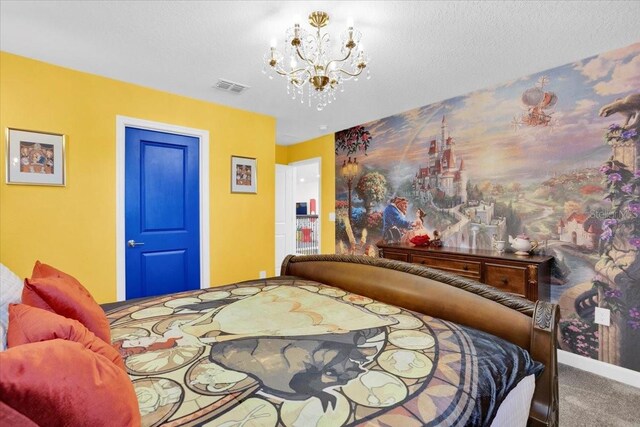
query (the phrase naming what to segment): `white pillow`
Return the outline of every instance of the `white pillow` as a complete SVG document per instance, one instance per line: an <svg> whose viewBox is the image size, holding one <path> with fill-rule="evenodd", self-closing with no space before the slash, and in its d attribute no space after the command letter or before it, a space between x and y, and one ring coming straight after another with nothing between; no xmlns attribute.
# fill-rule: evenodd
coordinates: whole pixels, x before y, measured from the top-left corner
<svg viewBox="0 0 640 427"><path fill-rule="evenodd" d="M7 268L4 264L0 263L0 351L4 351L6 348L6 335L8 327L8 308L10 303L20 303L23 286L23 282L17 275Z"/></svg>

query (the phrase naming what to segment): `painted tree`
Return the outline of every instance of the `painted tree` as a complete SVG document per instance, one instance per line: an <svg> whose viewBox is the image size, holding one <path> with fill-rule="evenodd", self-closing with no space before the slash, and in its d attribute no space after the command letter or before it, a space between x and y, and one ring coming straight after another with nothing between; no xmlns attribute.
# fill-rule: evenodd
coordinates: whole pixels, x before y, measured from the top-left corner
<svg viewBox="0 0 640 427"><path fill-rule="evenodd" d="M518 193L522 190L522 185L518 182L512 182L510 186L510 190L513 192Z"/></svg>
<svg viewBox="0 0 640 427"><path fill-rule="evenodd" d="M387 193L387 182L385 176L377 172L370 172L360 177L356 188L356 192L359 198L363 200L367 214L370 212L371 207L375 204L385 200Z"/></svg>
<svg viewBox="0 0 640 427"><path fill-rule="evenodd" d="M486 180L485 180L478 185L479 190L484 193L490 193L493 187L493 185L490 181Z"/></svg>
<svg viewBox="0 0 640 427"><path fill-rule="evenodd" d="M360 150L366 157L366 152L373 139L369 131L367 131L364 126L361 125L340 131L335 134L335 154L337 155L343 152L347 155L357 154Z"/></svg>

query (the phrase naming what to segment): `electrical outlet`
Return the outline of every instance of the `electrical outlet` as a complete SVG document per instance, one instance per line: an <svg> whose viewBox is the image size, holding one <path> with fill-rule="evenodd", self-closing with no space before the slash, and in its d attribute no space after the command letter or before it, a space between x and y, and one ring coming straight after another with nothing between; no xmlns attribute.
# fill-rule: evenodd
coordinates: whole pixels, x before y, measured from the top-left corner
<svg viewBox="0 0 640 427"><path fill-rule="evenodd" d="M610 326L610 310L605 308L596 307L595 310L595 320L594 318L595 323L606 326Z"/></svg>
<svg viewBox="0 0 640 427"><path fill-rule="evenodd" d="M330 212L329 215L329 221L331 222L335 222L336 218L335 219L335 214L334 212Z"/></svg>
<svg viewBox="0 0 640 427"><path fill-rule="evenodd" d="M262 279L266 278L266 271L260 271L259 274L259 278Z"/></svg>

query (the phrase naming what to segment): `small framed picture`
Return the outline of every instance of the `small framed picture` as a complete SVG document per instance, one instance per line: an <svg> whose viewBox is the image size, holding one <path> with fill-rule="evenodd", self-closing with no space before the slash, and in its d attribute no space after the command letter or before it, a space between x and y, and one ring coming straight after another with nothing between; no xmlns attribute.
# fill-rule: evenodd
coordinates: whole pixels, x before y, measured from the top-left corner
<svg viewBox="0 0 640 427"><path fill-rule="evenodd" d="M257 161L255 158L251 158L238 156L231 156L231 193L248 193L257 194Z"/></svg>
<svg viewBox="0 0 640 427"><path fill-rule="evenodd" d="M6 134L7 148L7 154L6 183L11 184L65 186L65 135L46 132L7 128Z"/></svg>

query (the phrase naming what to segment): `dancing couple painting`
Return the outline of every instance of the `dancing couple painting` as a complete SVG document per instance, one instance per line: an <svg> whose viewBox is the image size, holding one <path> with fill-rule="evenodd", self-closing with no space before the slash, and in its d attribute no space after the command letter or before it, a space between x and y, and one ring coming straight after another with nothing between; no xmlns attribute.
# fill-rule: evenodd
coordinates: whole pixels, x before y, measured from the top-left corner
<svg viewBox="0 0 640 427"><path fill-rule="evenodd" d="M409 243L412 237L426 235L427 231L424 226L423 221L426 214L422 209L417 209L415 215L415 220L412 222L408 220L406 216L408 207L408 199L401 197L393 197L383 212L383 239L387 242L392 242Z"/></svg>

